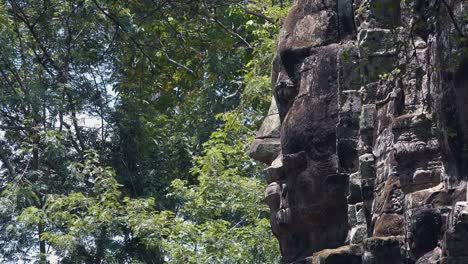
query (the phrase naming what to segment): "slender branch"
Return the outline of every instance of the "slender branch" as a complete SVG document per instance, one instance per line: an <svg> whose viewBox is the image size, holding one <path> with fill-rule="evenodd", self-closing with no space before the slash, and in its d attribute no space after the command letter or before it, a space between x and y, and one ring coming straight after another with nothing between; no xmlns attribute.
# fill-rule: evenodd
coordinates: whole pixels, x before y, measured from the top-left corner
<svg viewBox="0 0 468 264"><path fill-rule="evenodd" d="M39 62L48 73L52 76L54 76L54 73L46 66L46 62L49 62L56 71L59 71L60 68L55 63L52 59L52 57L49 53L45 46L41 42L37 33L34 29L34 25L31 24L23 10L19 7L15 1L16 0L11 0L10 2L12 6L13 14L14 12L15 17L19 18L26 26L30 32L34 40L36 45L38 46L42 53L45 58L44 59L39 56L39 55L33 47L33 51L35 55Z"/></svg>
<svg viewBox="0 0 468 264"><path fill-rule="evenodd" d="M164 19L164 20L168 25L176 34L176 38L181 40L183 46L186 41L185 38L184 38L182 33L178 31L175 27L165 15L163 11L158 10L158 12Z"/></svg>
<svg viewBox="0 0 468 264"><path fill-rule="evenodd" d="M105 11L96 1L97 0L93 0L93 2L98 9L108 18L112 21L123 31L127 33L128 33L130 40L145 57L149 60L152 65L156 65L155 64L151 58L145 51L142 47L142 45L132 36L127 32L125 28L120 22L120 21L111 14ZM163 51L167 60L177 66L185 70L191 74L195 76L196 76L195 72L191 69L181 63L178 62L172 59L167 52L163 46ZM159 38L158 41L161 45L162 43Z"/></svg>
<svg viewBox="0 0 468 264"><path fill-rule="evenodd" d="M6 167L8 171L8 172L12 178L14 178L16 177L16 173L14 168L12 164L8 158L6 152L3 147L4 143L2 140L0 143L0 159Z"/></svg>
<svg viewBox="0 0 468 264"><path fill-rule="evenodd" d="M66 95L71 108L72 108L71 113L71 118L73 126L75 130L76 135L78 140L79 145L82 151L84 151L86 148L81 133L81 129L78 124L77 120L77 116L74 101L73 103L73 99L71 95L67 90L65 93Z"/></svg>
<svg viewBox="0 0 468 264"><path fill-rule="evenodd" d="M9 66L8 68L10 71L14 76L16 81L19 85L22 92L27 96L26 100L27 99L29 98L29 94L27 89L25 89L23 82L19 75L14 68L12 70ZM10 89L17 95L20 97L22 96L14 89L13 88L13 83L9 78L6 72L2 69L0 69L0 72L3 78L11 87ZM26 115L29 111L21 103L20 108ZM0 56L6 65L8 63L1 53L0 52Z"/></svg>
<svg viewBox="0 0 468 264"><path fill-rule="evenodd" d="M259 12L252 10L249 9L245 7L243 9L245 13L255 16L259 17L260 18L265 20L274 25L276 25L277 22L271 18L270 18L263 14Z"/></svg>
<svg viewBox="0 0 468 264"><path fill-rule="evenodd" d="M115 27L115 31L112 36L111 41L108 46L102 54L103 59L107 54L111 48L113 46L116 39L119 31L119 27L117 27L119 26Z"/></svg>
<svg viewBox="0 0 468 264"><path fill-rule="evenodd" d="M13 74L14 78L19 85L22 91L26 94L27 94L27 91L23 82L19 74L14 67L8 67L8 70ZM0 56L2 60L5 64L6 67L9 63L10 64L5 58L1 52L0 51ZM4 73L2 73L3 76ZM1 71L3 72L3 70Z"/></svg>
<svg viewBox="0 0 468 264"><path fill-rule="evenodd" d="M30 184L32 183L26 178L25 177L27 171L28 171L30 163L32 158L30 158L32 157L28 158L26 165L21 174L22 175L18 175L18 178L17 176L16 181L13 188L14 189L16 190L19 186L19 183L22 181L24 181Z"/></svg>
<svg viewBox="0 0 468 264"><path fill-rule="evenodd" d="M181 68L185 69L187 71L191 74L195 76L196 76L195 72L191 69L184 65L172 59L169 55L167 51L165 46L159 38L156 38L162 49L165 56L167 60Z"/></svg>
<svg viewBox="0 0 468 264"><path fill-rule="evenodd" d="M18 124L23 124L23 119L19 117L15 116L12 116L9 112L4 110L0 108L0 114L4 117L8 119L12 122L14 122Z"/></svg>
<svg viewBox="0 0 468 264"><path fill-rule="evenodd" d="M20 126L10 126L0 125L0 129L5 130L14 130L18 131L22 130L26 130L26 127Z"/></svg>
<svg viewBox="0 0 468 264"><path fill-rule="evenodd" d="M82 154L83 152L83 151L73 137L71 131L71 126L67 123L64 121L62 121L63 126L70 131L69 135L69 139L71 142L73 146L77 151L78 153Z"/></svg>
<svg viewBox="0 0 468 264"><path fill-rule="evenodd" d="M229 29L218 20L214 18L209 19L213 22L214 22L225 31L239 40L249 49L253 49L253 47L241 36L237 33Z"/></svg>

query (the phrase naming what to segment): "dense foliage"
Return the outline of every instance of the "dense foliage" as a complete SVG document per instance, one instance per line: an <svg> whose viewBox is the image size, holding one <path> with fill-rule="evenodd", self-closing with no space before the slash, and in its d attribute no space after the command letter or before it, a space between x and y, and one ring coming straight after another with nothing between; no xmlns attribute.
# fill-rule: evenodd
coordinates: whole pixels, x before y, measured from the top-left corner
<svg viewBox="0 0 468 264"><path fill-rule="evenodd" d="M261 174L262 168L248 158L248 147L269 103L270 94L269 71L276 35L289 2L224 0L180 1L34 0L30 1L4 0L0 7L0 262L125 263L273 263L278 261L279 251L269 228L267 209L261 200L265 186Z"/></svg>

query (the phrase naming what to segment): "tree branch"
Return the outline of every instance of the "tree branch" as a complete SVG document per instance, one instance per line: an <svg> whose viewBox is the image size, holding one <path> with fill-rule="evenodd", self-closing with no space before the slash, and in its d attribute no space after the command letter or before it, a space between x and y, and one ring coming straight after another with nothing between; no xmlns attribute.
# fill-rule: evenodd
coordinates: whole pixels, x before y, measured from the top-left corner
<svg viewBox="0 0 468 264"><path fill-rule="evenodd" d="M26 128L21 126L12 126L0 125L0 129L5 130L14 130L18 131L22 130L26 130Z"/></svg>
<svg viewBox="0 0 468 264"><path fill-rule="evenodd" d="M64 121L62 121L63 126L70 131L69 136L68 136L70 141L75 149L76 149L79 154L82 155L83 151L73 137L71 131L71 126L67 123Z"/></svg>
<svg viewBox="0 0 468 264"><path fill-rule="evenodd" d="M6 142L0 141L0 159L6 167L11 177L14 178L16 177L16 173L14 168L12 164L8 158L5 150L3 147L5 143Z"/></svg>
<svg viewBox="0 0 468 264"><path fill-rule="evenodd" d="M225 31L242 42L248 49L253 49L253 47L241 36L237 33L231 30L230 30L225 26L218 20L214 18L209 19L214 22Z"/></svg>
<svg viewBox="0 0 468 264"><path fill-rule="evenodd" d="M28 20L27 16L14 0L10 1L14 15L22 21L26 26L30 32L34 40L36 45L38 46L42 53L45 58L45 60L39 56L34 48L32 49L35 55L39 62L43 67L51 76L55 76L55 74L46 66L46 62L49 62L56 71L59 71L60 69L52 59L52 57L49 53L45 46L41 42L37 33L34 29L34 25L31 25L30 21Z"/></svg>
<svg viewBox="0 0 468 264"><path fill-rule="evenodd" d="M160 44L164 54L167 60L181 68L185 69L187 71L191 74L195 76L196 76L195 72L191 69L184 65L172 59L169 55L165 47L165 46L159 38L157 38L158 43Z"/></svg>
<svg viewBox="0 0 468 264"><path fill-rule="evenodd" d="M120 23L120 21L111 14L105 11L96 1L97 0L93 0L93 2L98 9L108 18L116 24L120 29L128 34L131 41L137 48L151 63L151 64L155 65L155 64L149 55L147 55L141 44L137 41L126 30L124 26ZM164 48L165 47L162 47L164 53L167 60L173 64L185 70L195 77L197 76L195 72L191 69L184 65L172 59ZM158 37L158 41L161 45L162 43Z"/></svg>
<svg viewBox="0 0 468 264"><path fill-rule="evenodd" d="M271 18L270 18L263 14L259 12L252 10L249 9L245 7L243 7L244 12L251 15L256 16L260 18L265 20L274 25L276 25L277 22Z"/></svg>

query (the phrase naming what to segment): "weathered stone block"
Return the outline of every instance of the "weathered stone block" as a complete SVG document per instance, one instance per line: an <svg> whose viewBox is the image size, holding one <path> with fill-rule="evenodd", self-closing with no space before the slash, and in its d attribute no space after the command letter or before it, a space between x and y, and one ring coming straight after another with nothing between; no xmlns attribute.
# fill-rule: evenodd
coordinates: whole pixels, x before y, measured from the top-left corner
<svg viewBox="0 0 468 264"><path fill-rule="evenodd" d="M336 131L337 135L338 138L353 139L357 139L359 135L359 119L355 116L351 115L347 115L341 116L340 114L340 120L338 124L337 125Z"/></svg>
<svg viewBox="0 0 468 264"><path fill-rule="evenodd" d="M431 119L424 114L403 114L405 115L398 116L394 118L393 123L392 129L395 134L399 136L406 136L405 132L406 133L411 133L414 138L423 139L429 139L434 136L432 128L433 124Z"/></svg>
<svg viewBox="0 0 468 264"><path fill-rule="evenodd" d="M348 204L354 204L362 201L361 182L361 178L360 174L358 172L351 174L349 177L349 189L347 198Z"/></svg>
<svg viewBox="0 0 468 264"><path fill-rule="evenodd" d="M374 104L365 104L367 105L363 105L360 117L360 121L359 125L361 133L371 133L374 128L374 124L376 115L376 105Z"/></svg>
<svg viewBox="0 0 468 264"><path fill-rule="evenodd" d="M382 79L385 74L388 74L396 68L397 58L394 56L376 56L372 57L361 58L360 62L363 68L364 82L369 83L377 82Z"/></svg>
<svg viewBox="0 0 468 264"><path fill-rule="evenodd" d="M359 51L353 42L341 47L338 53L338 79L339 91L343 91L352 90L358 91L363 84L362 73L362 69L359 62Z"/></svg>
<svg viewBox="0 0 468 264"><path fill-rule="evenodd" d="M367 237L368 232L367 227L365 224L363 225L359 225L354 227L349 231L348 238L349 243L354 244L358 244L363 242Z"/></svg>
<svg viewBox="0 0 468 264"><path fill-rule="evenodd" d="M362 264L362 247L355 245L347 245L349 246L344 246L334 249L327 249L314 253L313 257L309 258L306 263L315 264Z"/></svg>
<svg viewBox="0 0 468 264"><path fill-rule="evenodd" d="M356 21L360 29L367 28L394 28L400 25L401 21L400 12L400 0L366 0L360 2L355 11L355 15Z"/></svg>
<svg viewBox="0 0 468 264"><path fill-rule="evenodd" d="M361 134L358 141L358 155L371 154L373 149L372 146L372 135L366 136L368 138L363 138L365 137Z"/></svg>
<svg viewBox="0 0 468 264"><path fill-rule="evenodd" d="M365 154L359 157L359 172L361 176L362 179L371 179L375 178L375 159L373 154Z"/></svg>
<svg viewBox="0 0 468 264"><path fill-rule="evenodd" d="M376 236L380 237L389 236L395 236L404 235L404 218L401 214L391 213L384 213L378 217L375 223L374 231L373 235Z"/></svg>
<svg viewBox="0 0 468 264"><path fill-rule="evenodd" d="M276 214L276 219L277 223L281 226L285 226L292 222L291 216L291 212L289 208L285 208L287 209L280 209Z"/></svg>
<svg viewBox="0 0 468 264"><path fill-rule="evenodd" d="M340 91L340 114L343 113L360 113L361 111L361 96L359 91L350 90ZM358 118L358 115L356 115L356 118Z"/></svg>
<svg viewBox="0 0 468 264"><path fill-rule="evenodd" d="M361 57L372 56L389 56L396 55L397 51L396 40L397 42L396 36L397 37L396 33L391 31L387 29L364 29L359 31L358 37L359 49Z"/></svg>
<svg viewBox="0 0 468 264"><path fill-rule="evenodd" d="M449 17L437 15L438 24L420 23L427 17L432 22L436 17L430 10L433 5L428 1L373 0L296 0L281 30L273 72L274 91L278 108L273 105L269 115L281 114L281 156L275 160L278 151L263 151L262 159L274 162L267 170L267 181L271 184L267 187L265 199L272 207L270 220L274 233L279 239L284 263L312 263L347 264L361 261L365 264L434 263L468 263L467 247L468 225L459 206L450 217L454 203L466 199L467 149L468 135L465 100L467 62L457 62L453 56L459 48L453 38L454 26ZM258 135L261 139L279 135L275 124L268 116ZM365 253L356 257L344 254L341 246L347 243L362 243ZM455 20L461 23L461 0L453 0L448 4L454 8ZM399 27L402 7L405 14L404 27ZM348 17L353 8L356 16L355 22ZM354 35L354 22L358 25L359 35ZM257 139L252 146L255 150L261 145Z"/></svg>
<svg viewBox="0 0 468 264"><path fill-rule="evenodd" d="M468 257L443 257L440 262L435 262L438 264L464 264L468 263ZM424 264L427 262L424 262L420 264Z"/></svg>
<svg viewBox="0 0 468 264"><path fill-rule="evenodd" d="M404 210L404 194L401 189L399 178L395 175L389 175L387 179L383 184L376 186L376 194L373 205L373 212L379 215L383 213L393 214L394 213L398 214L402 214Z"/></svg>
<svg viewBox="0 0 468 264"><path fill-rule="evenodd" d="M357 32L356 31L354 20L353 3L353 1L345 0L337 0L337 5L339 21L339 25L338 25L340 32L340 37L343 38L348 35L353 35Z"/></svg>
<svg viewBox="0 0 468 264"><path fill-rule="evenodd" d="M437 247L439 239L441 238L441 234L443 222L440 210L435 208L418 208L420 209L409 210L406 212L407 238L412 259L417 260L425 254Z"/></svg>
<svg viewBox="0 0 468 264"><path fill-rule="evenodd" d="M431 121L424 115L409 114L394 118L392 129L396 141L394 144L395 154L395 158L403 190L408 193L420 190L438 185L442 181L443 164L441 160L439 142L432 129Z"/></svg>
<svg viewBox="0 0 468 264"><path fill-rule="evenodd" d="M322 10L327 9L332 9L336 8L337 3L336 0L297 0L296 4L290 9L294 9L290 12L299 13L315 13Z"/></svg>
<svg viewBox="0 0 468 264"><path fill-rule="evenodd" d="M280 121L279 114L272 114L274 115L270 115L266 116L261 126L256 135L256 138L279 138L280 136L280 129L281 125Z"/></svg>
<svg viewBox="0 0 468 264"><path fill-rule="evenodd" d="M445 195L447 192L443 190L443 185L439 185L432 188L425 189L407 194L405 197L405 207L409 209L415 209L429 205L436 207L442 206L443 205L447 205L446 202L450 203L447 198L449 198ZM437 200L442 200L442 203L438 203ZM442 199L439 199L440 196L443 196Z"/></svg>
<svg viewBox="0 0 468 264"><path fill-rule="evenodd" d="M364 247L363 264L402 264L404 259L401 252L401 248L403 245L404 237L398 237L392 236L390 237L375 237L369 238L364 241Z"/></svg>
<svg viewBox="0 0 468 264"><path fill-rule="evenodd" d="M339 139L337 143L337 149L339 168L339 172L344 172L349 173L353 172L357 170L359 165L358 161L357 140L351 139Z"/></svg>
<svg viewBox="0 0 468 264"><path fill-rule="evenodd" d="M267 116L268 115L272 115L279 114L279 113L276 100L273 96L271 102L268 112Z"/></svg>
<svg viewBox="0 0 468 264"><path fill-rule="evenodd" d="M297 18L295 25L288 30L290 37L284 40L290 45L295 45L292 43L296 43L300 46L306 44L309 46L314 46L325 45L336 42L339 38L339 32L336 26L338 22L338 15L335 10L328 9L306 14ZM280 46L285 44L279 43Z"/></svg>
<svg viewBox="0 0 468 264"><path fill-rule="evenodd" d="M418 259L415 264L441 264L442 258L442 251L440 247L436 247L431 251L428 252Z"/></svg>
<svg viewBox="0 0 468 264"><path fill-rule="evenodd" d="M397 167L401 181L403 192L409 193L438 185L442 179L443 164L436 155L436 150L439 146L432 146L430 141L426 142L418 140L419 141L398 141L395 145L395 159L397 163Z"/></svg>
<svg viewBox="0 0 468 264"><path fill-rule="evenodd" d="M362 202L360 203L358 203L355 205L356 215L357 224L360 225L365 225L367 222L365 211L364 203Z"/></svg>
<svg viewBox="0 0 468 264"><path fill-rule="evenodd" d="M449 227L445 235L444 248L445 254L451 257L468 257L468 252L467 248L468 244L468 202L457 202L453 210L452 216L450 220Z"/></svg>
<svg viewBox="0 0 468 264"><path fill-rule="evenodd" d="M376 82L367 83L360 88L362 103L365 104L375 104L377 99L378 86L379 86L380 81L376 81Z"/></svg>
<svg viewBox="0 0 468 264"><path fill-rule="evenodd" d="M374 197L374 179L362 179L361 177L361 188L362 196L363 200L372 200Z"/></svg>
<svg viewBox="0 0 468 264"><path fill-rule="evenodd" d="M300 151L300 152L292 154L283 154L283 163L284 169L291 173L296 175L305 170L307 167L308 162L307 161L307 153L304 151Z"/></svg>
<svg viewBox="0 0 468 264"><path fill-rule="evenodd" d="M251 145L250 150L250 155L253 159L258 160L264 163L269 164L277 157L280 152L281 148L280 138L265 138L263 139L255 139Z"/></svg>
<svg viewBox="0 0 468 264"><path fill-rule="evenodd" d="M432 170L416 169L413 174L413 183L417 185L422 184L428 183L432 183L437 184L441 182L441 171L436 169L437 170Z"/></svg>

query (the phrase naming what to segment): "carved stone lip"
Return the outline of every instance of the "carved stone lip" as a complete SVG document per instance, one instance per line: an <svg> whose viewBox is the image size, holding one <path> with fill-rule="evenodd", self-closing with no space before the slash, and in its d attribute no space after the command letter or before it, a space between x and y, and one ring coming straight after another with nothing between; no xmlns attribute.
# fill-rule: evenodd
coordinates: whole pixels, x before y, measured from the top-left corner
<svg viewBox="0 0 468 264"><path fill-rule="evenodd" d="M275 182L269 184L265 191L265 195L264 202L268 204L271 210L274 210L278 208L280 204L281 188L279 184Z"/></svg>

